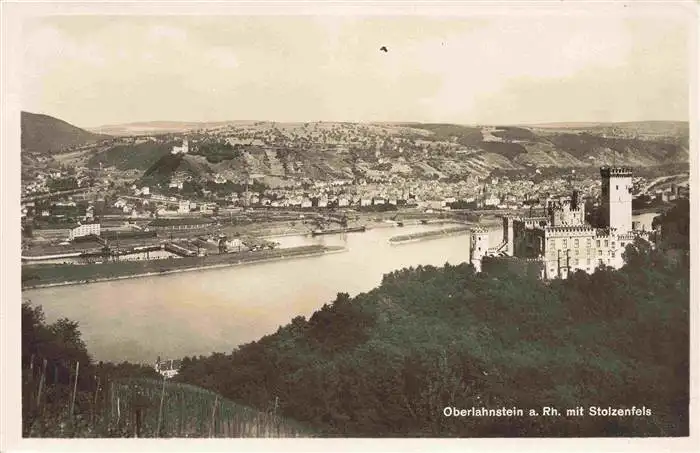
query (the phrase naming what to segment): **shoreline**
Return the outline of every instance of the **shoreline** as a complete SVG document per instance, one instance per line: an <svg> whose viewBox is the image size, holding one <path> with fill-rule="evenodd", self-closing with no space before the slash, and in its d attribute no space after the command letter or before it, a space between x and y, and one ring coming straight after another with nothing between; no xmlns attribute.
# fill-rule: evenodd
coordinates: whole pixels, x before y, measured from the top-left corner
<svg viewBox="0 0 700 453"><path fill-rule="evenodd" d="M96 283L159 276L186 272L203 271L218 269L223 268L281 261L297 258L306 258L322 256L332 254L347 252L347 248L337 248L295 255L282 255L275 257L244 261L215 264L155 272L151 272L110 277L105 277L86 280L71 281L23 286L21 292L32 290L64 286L84 285Z"/></svg>
<svg viewBox="0 0 700 453"><path fill-rule="evenodd" d="M438 239L466 234L470 233L471 229L461 229L453 231L442 231L426 232L428 234L418 235L414 237L408 237L404 239L391 240L401 236L396 236L388 240L389 244L393 246Z"/></svg>

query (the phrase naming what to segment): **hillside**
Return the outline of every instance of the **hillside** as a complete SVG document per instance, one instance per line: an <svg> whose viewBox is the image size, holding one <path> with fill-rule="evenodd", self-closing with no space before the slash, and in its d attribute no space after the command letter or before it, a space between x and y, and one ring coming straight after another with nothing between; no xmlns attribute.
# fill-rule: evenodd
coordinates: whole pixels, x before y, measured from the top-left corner
<svg viewBox="0 0 700 453"><path fill-rule="evenodd" d="M289 437L309 436L310 432L298 423L279 417L274 406L260 411L236 403L201 387L164 380L152 367L127 363L116 364L91 361L76 322L62 319L52 324L45 323L42 309L25 302L22 306L22 421L24 437L46 437L53 438L76 437Z"/></svg>
<svg viewBox="0 0 700 453"><path fill-rule="evenodd" d="M198 159L198 156L186 155L173 155L169 153L163 155L146 169L141 179L142 183L153 186L167 187L170 181L178 177L189 183L197 184L201 181L207 180L210 170L203 159Z"/></svg>
<svg viewBox="0 0 700 453"><path fill-rule="evenodd" d="M484 272L476 275L469 265L403 269L384 276L380 287L352 298L342 293L307 319L299 316L270 336L240 347L231 354L186 359L178 380L206 387L227 397L260 408L278 399L283 414L314 426L322 435L356 437L433 437L688 436L689 392L689 204L684 202L658 220L665 237L655 250L642 240L626 247L626 266L618 272L601 267L592 275L580 272L567 279L545 283L501 261L484 262ZM522 408L525 417L445 417L442 409L447 408ZM590 416L588 407L634 408L651 411L637 416ZM564 417L542 417L542 406L555 407ZM584 416L566 416L567 408L586 407ZM539 416L528 415L532 408Z"/></svg>
<svg viewBox="0 0 700 453"><path fill-rule="evenodd" d="M688 123L643 123L513 126L465 126L450 124L403 123L399 124L230 122L226 123L151 123L160 128L211 127L188 132L191 145L186 171L200 184L218 174L227 179L240 182L250 175L261 175L271 182L305 178L324 180L355 178L378 179L395 177L418 179L484 177L497 170L534 172L538 168L582 169L615 163L640 169L672 164L689 165ZM94 167L100 163L123 170L132 169L153 173L149 169L182 135L170 134L158 138L156 142L120 145L102 151L88 160L86 165Z"/></svg>
<svg viewBox="0 0 700 453"><path fill-rule="evenodd" d="M47 115L21 112L21 150L33 153L50 154L62 152L74 147L98 142L109 138L109 136L93 133L77 127L59 119Z"/></svg>

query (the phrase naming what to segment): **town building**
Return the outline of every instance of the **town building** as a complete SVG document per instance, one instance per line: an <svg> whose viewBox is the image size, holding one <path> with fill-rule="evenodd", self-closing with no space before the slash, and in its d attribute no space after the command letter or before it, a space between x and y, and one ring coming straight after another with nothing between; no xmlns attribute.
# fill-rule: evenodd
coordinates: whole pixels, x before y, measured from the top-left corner
<svg viewBox="0 0 700 453"><path fill-rule="evenodd" d="M623 253L626 246L634 241L636 237L648 237L649 232L639 229L638 222L632 223L632 173L630 169L615 167L603 167L600 171L602 180L601 191L603 225L597 226L589 225L585 219L585 209L577 190L571 196L547 201L541 214L527 217L504 216L502 242L490 248L488 232L478 229L473 230L470 245L470 261L479 272L485 256L517 259L539 263L541 278L564 278L580 269L591 274L600 264L618 269L624 265Z"/></svg>
<svg viewBox="0 0 700 453"><path fill-rule="evenodd" d="M180 200L178 206L178 213L189 213L191 209L191 205L189 200Z"/></svg>
<svg viewBox="0 0 700 453"><path fill-rule="evenodd" d="M158 357L154 367L156 371L167 379L169 379L177 375L181 366L181 360L167 360L163 361Z"/></svg>
<svg viewBox="0 0 700 453"><path fill-rule="evenodd" d="M77 238L92 235L99 236L101 231L101 227L100 223L89 223L80 223L71 227L69 231L69 240L72 241Z"/></svg>
<svg viewBox="0 0 700 453"><path fill-rule="evenodd" d="M175 155L180 154L187 154L189 151L189 147L188 140L184 138L182 146L173 146L171 153L171 154Z"/></svg>

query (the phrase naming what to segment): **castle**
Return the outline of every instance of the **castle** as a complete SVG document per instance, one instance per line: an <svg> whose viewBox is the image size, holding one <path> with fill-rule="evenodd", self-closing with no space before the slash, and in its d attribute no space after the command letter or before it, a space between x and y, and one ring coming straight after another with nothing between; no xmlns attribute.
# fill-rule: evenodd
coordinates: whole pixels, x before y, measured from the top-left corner
<svg viewBox="0 0 700 453"><path fill-rule="evenodd" d="M632 172L629 168L613 167L602 167L600 171L602 179L602 226L592 226L585 221L585 208L576 190L571 196L547 201L540 216L503 218L503 238L501 243L494 247L489 247L489 234L485 229L477 228L472 231L470 246L470 261L477 271L481 271L483 258L487 256L510 257L538 263L542 279L565 278L571 273L581 270L591 273L601 264L618 269L624 265L623 254L626 245L634 241L637 236L648 237L648 232L639 230L639 224L632 222Z"/></svg>

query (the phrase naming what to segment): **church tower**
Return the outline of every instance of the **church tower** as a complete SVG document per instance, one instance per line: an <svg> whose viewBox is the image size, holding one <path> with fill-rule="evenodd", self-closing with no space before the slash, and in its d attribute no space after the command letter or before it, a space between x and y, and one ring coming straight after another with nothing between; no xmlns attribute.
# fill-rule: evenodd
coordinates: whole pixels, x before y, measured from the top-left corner
<svg viewBox="0 0 700 453"><path fill-rule="evenodd" d="M602 180L602 201L604 225L611 228L616 229L618 233L625 233L632 230L632 173L631 169L618 167L603 167L600 169Z"/></svg>

